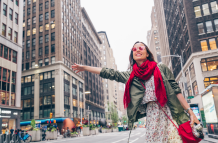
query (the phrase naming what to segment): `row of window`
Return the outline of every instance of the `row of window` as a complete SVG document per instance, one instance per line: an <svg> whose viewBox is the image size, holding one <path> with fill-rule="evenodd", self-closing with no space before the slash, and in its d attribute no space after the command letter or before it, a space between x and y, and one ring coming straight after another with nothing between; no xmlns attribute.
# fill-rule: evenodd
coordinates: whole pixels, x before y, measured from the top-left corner
<svg viewBox="0 0 218 143"><path fill-rule="evenodd" d="M210 71L217 70L218 68L218 57L210 57L212 58L201 59L201 65L202 71Z"/></svg>
<svg viewBox="0 0 218 143"><path fill-rule="evenodd" d="M3 5L3 15L7 17L7 6L4 2ZM12 22L13 20L13 9L9 8L9 18ZM15 23L18 24L18 18L19 16L17 15L19 14L15 12Z"/></svg>
<svg viewBox="0 0 218 143"><path fill-rule="evenodd" d="M204 79L204 84L206 89L209 85L214 84L218 84L218 76L214 76L216 77L209 77Z"/></svg>
<svg viewBox="0 0 218 143"><path fill-rule="evenodd" d="M10 61L12 60L12 62L17 63L17 52L1 44L0 45L1 45L0 50L0 57L2 57Z"/></svg>
<svg viewBox="0 0 218 143"><path fill-rule="evenodd" d="M64 77L63 78L68 81L70 81L70 75L68 73L64 72ZM75 86L77 82L77 79L73 77L72 78L72 82ZM79 83L81 83L80 81ZM81 87L80 86L80 88L81 88ZM82 86L82 88L83 88L83 87Z"/></svg>
<svg viewBox="0 0 218 143"><path fill-rule="evenodd" d="M16 77L16 72L12 71L12 73L11 72L10 70L0 67L0 90L6 91L10 91L10 83L11 85L11 92L14 92L15 94ZM12 75L12 77L9 75L12 74Z"/></svg>
<svg viewBox="0 0 218 143"><path fill-rule="evenodd" d="M34 60L33 62L32 60L31 65L32 70L33 68L42 67L43 65L43 60L41 59L42 60L38 60L38 64L37 65ZM44 66L49 65L49 58L45 58L44 61L44 65L46 65ZM54 64L55 62L55 56L53 57L51 57L51 64ZM30 69L30 64L28 63L24 64L27 65L25 66L26 68L25 69L28 70ZM22 66L22 72L24 70L24 65L23 63Z"/></svg>
<svg viewBox="0 0 218 143"><path fill-rule="evenodd" d="M217 2L215 1L211 2L210 3L210 8L208 4L209 3L206 3L200 6L195 6L194 8L195 16L196 18L201 17L203 16L201 15L206 16L211 14L212 12L212 14L217 13L218 13L218 9Z"/></svg>
<svg viewBox="0 0 218 143"><path fill-rule="evenodd" d="M5 105L9 106L9 101L10 93L9 92L5 92L0 90L0 105ZM11 93L11 106L15 106L15 93Z"/></svg>
<svg viewBox="0 0 218 143"><path fill-rule="evenodd" d="M40 25L39 27L39 31L40 33L43 32L43 25ZM45 25L45 30L49 30L50 25L48 23L46 24ZM35 35L36 33L36 28L34 28L36 27L32 28L32 35ZM55 27L55 22L51 23L51 29L54 29ZM31 30L27 30L27 36L30 36L31 32ZM25 36L25 32L23 30L23 38ZM30 22L30 19L28 19L28 24L27 22L28 26ZM23 23L23 27L25 27L25 20ZM34 24L35 23L35 19L33 19Z"/></svg>
<svg viewBox="0 0 218 143"><path fill-rule="evenodd" d="M206 33L210 33L216 31L218 31L218 19L214 19L213 22L215 23L211 24L213 23L210 21L206 21L204 25L203 21L202 23L198 23L197 25L199 33L199 35L205 34ZM214 24L215 30L213 30L213 26Z"/></svg>
<svg viewBox="0 0 218 143"><path fill-rule="evenodd" d="M55 86L54 82L52 82L48 83L40 84L40 93L54 92L55 90Z"/></svg>
<svg viewBox="0 0 218 143"><path fill-rule="evenodd" d="M195 80L192 84L193 92L195 96L198 95L198 89L197 82ZM193 96L191 88L191 86L189 86L188 89L188 96Z"/></svg>
<svg viewBox="0 0 218 143"><path fill-rule="evenodd" d="M33 1L34 4L36 1L37 0L27 0L27 5L31 5L31 1ZM48 9L49 7L49 1L46 1L45 4L45 9ZM55 0L51 0L51 7L54 7L55 5ZM43 3L40 3L39 6L40 7L39 10L42 11L43 9ZM26 5L25 0L24 0L23 5L24 7Z"/></svg>
<svg viewBox="0 0 218 143"><path fill-rule="evenodd" d="M214 38L209 39L200 41L201 45L202 52L203 51L205 51L217 49L216 39ZM208 46L209 43L209 48Z"/></svg>
<svg viewBox="0 0 218 143"><path fill-rule="evenodd" d="M8 31L7 29L7 26L4 24L2 24L2 35L6 37L6 33L8 32L8 36L10 40L12 40L16 43L18 43L18 34L15 30L14 33L14 41L12 38L13 34L12 36L12 30L13 32L12 28L8 27Z"/></svg>

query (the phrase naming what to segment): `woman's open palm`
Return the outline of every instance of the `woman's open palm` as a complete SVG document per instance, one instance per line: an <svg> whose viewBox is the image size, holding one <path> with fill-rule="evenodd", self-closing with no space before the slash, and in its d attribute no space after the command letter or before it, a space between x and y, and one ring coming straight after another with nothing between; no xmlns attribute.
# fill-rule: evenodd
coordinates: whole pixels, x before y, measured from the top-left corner
<svg viewBox="0 0 218 143"><path fill-rule="evenodd" d="M76 74L77 73L84 71L84 70L83 66L75 63L73 66L72 64L72 68L75 72L76 70Z"/></svg>

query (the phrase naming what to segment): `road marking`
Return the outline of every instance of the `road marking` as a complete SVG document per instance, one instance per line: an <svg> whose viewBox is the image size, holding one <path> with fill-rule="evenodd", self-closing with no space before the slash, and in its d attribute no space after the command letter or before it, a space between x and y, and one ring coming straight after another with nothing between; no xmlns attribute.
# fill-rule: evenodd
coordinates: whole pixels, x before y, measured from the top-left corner
<svg viewBox="0 0 218 143"><path fill-rule="evenodd" d="M136 139L130 142L131 143L132 143L138 140L140 138L136 138Z"/></svg>
<svg viewBox="0 0 218 143"><path fill-rule="evenodd" d="M116 143L121 141L124 140L128 139L129 138L125 138L114 142L111 143ZM142 134L140 132L136 134L129 137L137 136L135 135Z"/></svg>
<svg viewBox="0 0 218 143"><path fill-rule="evenodd" d="M139 137L141 137L145 136L145 134L144 134Z"/></svg>

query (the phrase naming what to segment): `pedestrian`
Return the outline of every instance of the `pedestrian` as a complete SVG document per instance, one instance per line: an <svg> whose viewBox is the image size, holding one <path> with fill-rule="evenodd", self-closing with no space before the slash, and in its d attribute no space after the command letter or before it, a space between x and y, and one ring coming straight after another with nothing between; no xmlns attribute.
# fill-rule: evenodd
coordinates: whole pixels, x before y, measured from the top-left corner
<svg viewBox="0 0 218 143"><path fill-rule="evenodd" d="M128 128L132 129L133 124L140 118L146 117L146 129L145 136L146 143L150 143L159 142L163 143L172 142L180 143L182 141L175 126L182 125L180 124L186 123L191 120L190 124L192 127L194 123L200 124L195 115L181 93L179 86L175 80L173 74L167 66L163 64L158 64L154 61L154 57L147 45L142 42L136 42L133 46L129 58L130 66L128 71L124 72L115 71L114 69L87 66L83 65L76 64L72 65L72 69L77 72L87 71L99 75L103 78L113 80L120 82L125 83L124 102L124 108L127 108L128 120L129 118ZM190 117L186 114L188 113Z"/></svg>
<svg viewBox="0 0 218 143"><path fill-rule="evenodd" d="M5 133L7 136L9 132L8 129L6 129Z"/></svg>
<svg viewBox="0 0 218 143"><path fill-rule="evenodd" d="M10 133L13 134L14 130L11 126Z"/></svg>
<svg viewBox="0 0 218 143"><path fill-rule="evenodd" d="M59 133L59 128L57 126L56 130L57 128L57 135L61 135Z"/></svg>

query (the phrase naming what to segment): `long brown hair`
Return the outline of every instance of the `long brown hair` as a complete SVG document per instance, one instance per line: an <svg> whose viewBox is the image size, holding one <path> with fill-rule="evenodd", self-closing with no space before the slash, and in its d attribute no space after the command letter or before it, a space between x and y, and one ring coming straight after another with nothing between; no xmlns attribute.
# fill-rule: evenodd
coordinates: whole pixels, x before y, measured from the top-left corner
<svg viewBox="0 0 218 143"><path fill-rule="evenodd" d="M153 55L145 43L138 41L136 42L135 43L133 46L134 47L135 44L140 43L144 45L146 48L146 50L149 55L147 58L147 60L157 62L154 60L154 56ZM129 58L130 65L129 63L130 67L128 68L131 70L133 66L136 62L133 58L133 51L131 50Z"/></svg>

